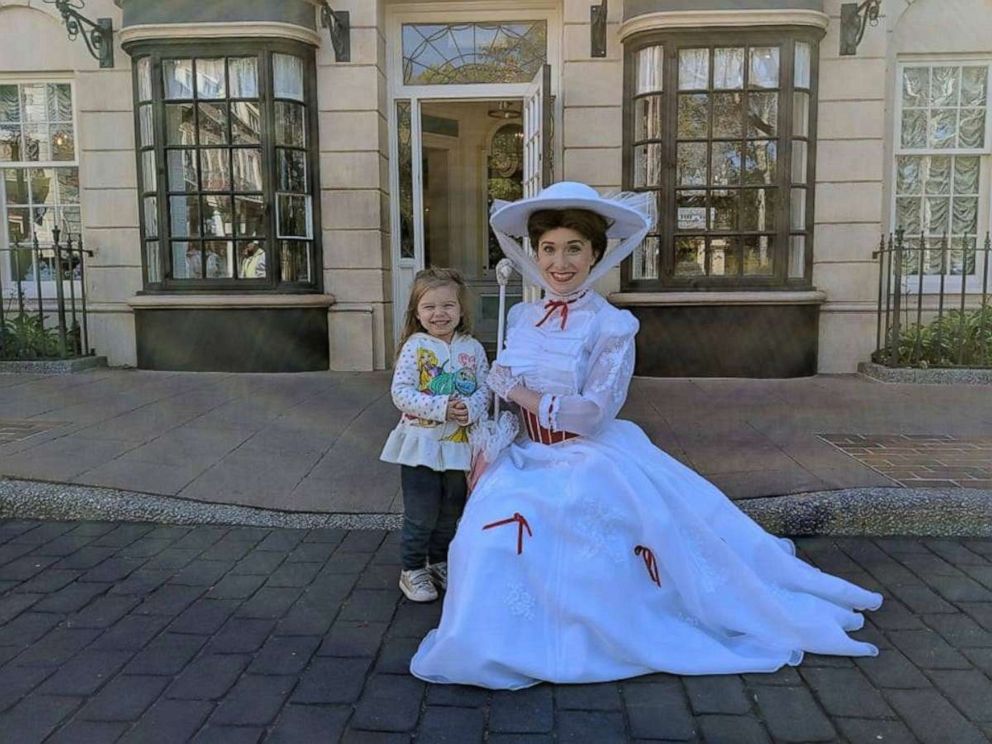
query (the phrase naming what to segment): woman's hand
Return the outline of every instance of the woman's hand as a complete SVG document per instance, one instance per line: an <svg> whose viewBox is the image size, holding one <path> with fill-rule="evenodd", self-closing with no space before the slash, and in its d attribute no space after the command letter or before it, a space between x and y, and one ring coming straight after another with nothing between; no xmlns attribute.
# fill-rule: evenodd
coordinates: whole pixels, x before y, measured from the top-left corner
<svg viewBox="0 0 992 744"><path fill-rule="evenodd" d="M486 380L487 385L496 395L505 400L510 400L509 395L510 391L523 384L521 378L513 376L510 368L505 367L495 362L491 367Z"/></svg>
<svg viewBox="0 0 992 744"><path fill-rule="evenodd" d="M447 421L456 423L460 426L469 426L469 413L467 405L460 399L450 398L447 405L446 416Z"/></svg>

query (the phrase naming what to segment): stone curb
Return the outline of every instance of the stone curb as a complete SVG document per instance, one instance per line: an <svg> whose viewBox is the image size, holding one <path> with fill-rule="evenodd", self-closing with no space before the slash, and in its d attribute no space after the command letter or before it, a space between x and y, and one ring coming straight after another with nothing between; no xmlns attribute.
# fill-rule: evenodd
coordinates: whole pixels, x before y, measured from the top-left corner
<svg viewBox="0 0 992 744"><path fill-rule="evenodd" d="M740 500L734 503L765 529L778 535L799 536L826 535L869 536L903 535L945 537L992 537L992 490L962 489L859 488ZM0 478L0 518L149 522L173 524L216 524L286 528L399 529L402 515L378 513L355 514L277 511L243 506L208 503L120 490L34 481Z"/></svg>
<svg viewBox="0 0 992 744"><path fill-rule="evenodd" d="M0 374L72 374L86 371L99 367L107 367L107 358L102 356L86 356L68 359L0 361Z"/></svg>
<svg viewBox="0 0 992 744"><path fill-rule="evenodd" d="M931 368L927 369L911 368L892 368L869 362L863 362L858 364L858 373L874 381L893 383L960 385L992 385L992 369L970 368L955 369L951 368Z"/></svg>

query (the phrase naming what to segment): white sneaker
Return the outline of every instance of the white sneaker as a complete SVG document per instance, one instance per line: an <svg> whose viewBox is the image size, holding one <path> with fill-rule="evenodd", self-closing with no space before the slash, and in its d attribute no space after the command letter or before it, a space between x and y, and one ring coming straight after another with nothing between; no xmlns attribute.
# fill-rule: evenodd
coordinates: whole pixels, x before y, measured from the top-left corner
<svg viewBox="0 0 992 744"><path fill-rule="evenodd" d="M408 599L414 602L429 602L434 601L438 598L438 594L431 580L431 576L426 568L401 571L399 586L401 590Z"/></svg>
<svg viewBox="0 0 992 744"><path fill-rule="evenodd" d="M433 583L436 588L443 591L447 589L448 568L447 561L427 565L427 570Z"/></svg>

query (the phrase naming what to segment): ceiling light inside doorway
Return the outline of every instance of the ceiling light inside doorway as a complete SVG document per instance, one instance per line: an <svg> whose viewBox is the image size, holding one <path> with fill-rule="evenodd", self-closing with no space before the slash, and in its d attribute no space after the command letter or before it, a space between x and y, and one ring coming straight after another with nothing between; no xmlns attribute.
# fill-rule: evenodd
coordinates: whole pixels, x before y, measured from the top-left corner
<svg viewBox="0 0 992 744"><path fill-rule="evenodd" d="M490 109L487 114L491 117L499 119L515 119L520 118L521 115L519 111L515 110L511 101L498 101L495 109Z"/></svg>

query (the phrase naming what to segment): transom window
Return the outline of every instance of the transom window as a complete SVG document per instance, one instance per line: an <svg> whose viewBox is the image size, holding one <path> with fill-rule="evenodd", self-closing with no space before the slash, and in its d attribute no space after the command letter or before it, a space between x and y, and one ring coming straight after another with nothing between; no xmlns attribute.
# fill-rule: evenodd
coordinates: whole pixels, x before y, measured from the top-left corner
<svg viewBox="0 0 992 744"><path fill-rule="evenodd" d="M54 253L48 254L44 249L53 244L53 228L59 228L65 237L69 233L77 240L80 232L79 177L75 132L72 85L67 82L22 82L0 84L0 214L4 218L0 230L0 247L23 248L2 254L10 276L17 281L54 281L56 274ZM39 265L35 266L31 248L35 240L42 249Z"/></svg>
<svg viewBox="0 0 992 744"><path fill-rule="evenodd" d="M754 33L697 37L672 34L642 41L628 50L626 60L625 186L657 194L659 219L655 234L649 235L624 269L624 285L640 289L671 287L769 286L809 283L812 224L812 167L816 41L799 35Z"/></svg>
<svg viewBox="0 0 992 744"><path fill-rule="evenodd" d="M914 63L901 65L899 79L900 116L898 122L894 199L894 225L905 230L906 264L902 270L912 274L974 275L976 271L976 254L982 199L983 172L990 152L987 132L989 64Z"/></svg>
<svg viewBox="0 0 992 744"><path fill-rule="evenodd" d="M547 21L522 21L501 23L415 24L404 24L402 28L403 82L409 85L432 85L486 83L525 83L531 81L547 60Z"/></svg>
<svg viewBox="0 0 992 744"><path fill-rule="evenodd" d="M167 47L144 54L134 51L144 254L147 285L165 288L270 288L316 285L316 249L314 204L312 55L280 47L260 50L241 47L194 49Z"/></svg>

